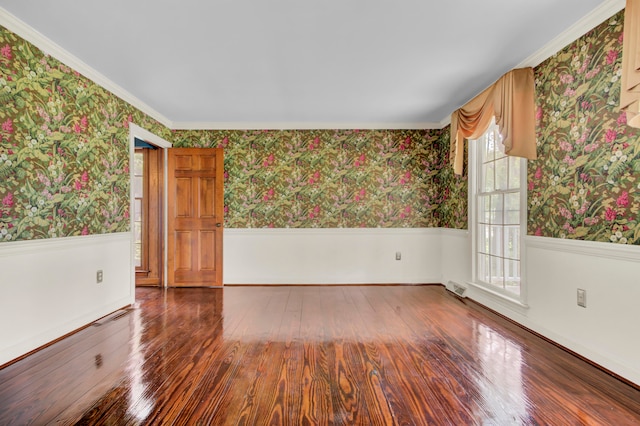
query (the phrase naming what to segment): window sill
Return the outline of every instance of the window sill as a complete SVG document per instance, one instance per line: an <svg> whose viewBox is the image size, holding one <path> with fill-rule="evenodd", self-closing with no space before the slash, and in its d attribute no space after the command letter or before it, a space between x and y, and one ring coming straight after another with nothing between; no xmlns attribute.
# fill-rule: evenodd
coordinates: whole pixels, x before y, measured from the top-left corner
<svg viewBox="0 0 640 426"><path fill-rule="evenodd" d="M469 281L466 283L473 288L479 290L482 294L482 296L485 296L492 301L493 301L522 314L524 314L529 310L529 305L518 300L501 293L493 290L481 284Z"/></svg>

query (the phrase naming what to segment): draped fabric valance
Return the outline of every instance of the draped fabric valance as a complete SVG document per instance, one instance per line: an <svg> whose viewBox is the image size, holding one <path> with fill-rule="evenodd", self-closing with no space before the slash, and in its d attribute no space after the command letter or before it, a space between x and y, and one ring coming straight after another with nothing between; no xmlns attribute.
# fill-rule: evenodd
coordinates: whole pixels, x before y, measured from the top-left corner
<svg viewBox="0 0 640 426"><path fill-rule="evenodd" d="M457 175L462 173L464 156L464 139L477 139L485 132L494 116L502 136L506 154L531 159L536 159L535 109L534 102L534 80L532 67L509 71L490 87L485 90L461 108L453 112L451 117L450 160L454 166L454 171Z"/></svg>
<svg viewBox="0 0 640 426"><path fill-rule="evenodd" d="M620 102L620 108L626 112L628 125L640 128L640 0L627 0L626 4L624 26L624 39L623 44L621 89Z"/></svg>

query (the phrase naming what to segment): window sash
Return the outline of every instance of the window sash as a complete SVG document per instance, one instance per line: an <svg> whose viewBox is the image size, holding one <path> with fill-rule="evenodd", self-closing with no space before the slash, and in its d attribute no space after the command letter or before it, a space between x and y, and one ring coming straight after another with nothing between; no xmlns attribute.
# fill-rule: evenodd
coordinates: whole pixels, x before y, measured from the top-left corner
<svg viewBox="0 0 640 426"><path fill-rule="evenodd" d="M522 201L524 186L522 173L525 166L520 158L506 156L497 127L493 122L486 133L475 141L475 154L474 163L475 171L474 206L475 211L474 222L474 276L476 281L490 289L499 291L509 297L521 299L522 290L521 269L521 243L523 232L522 209L527 207Z"/></svg>

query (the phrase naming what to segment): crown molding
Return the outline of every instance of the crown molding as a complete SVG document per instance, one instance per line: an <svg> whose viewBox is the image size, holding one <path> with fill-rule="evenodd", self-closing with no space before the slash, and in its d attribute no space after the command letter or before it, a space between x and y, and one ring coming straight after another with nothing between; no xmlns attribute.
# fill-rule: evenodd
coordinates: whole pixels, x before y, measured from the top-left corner
<svg viewBox="0 0 640 426"><path fill-rule="evenodd" d="M439 124L440 127L438 128L442 129L450 125L451 123L451 117L449 114L448 116L441 120Z"/></svg>
<svg viewBox="0 0 640 426"><path fill-rule="evenodd" d="M0 24L6 28L32 44L47 54L53 57L115 95L139 110L167 127L171 129L173 123L166 117L142 101L78 58L36 30L1 7L0 8Z"/></svg>
<svg viewBox="0 0 640 426"><path fill-rule="evenodd" d="M606 0L599 6L564 31L540 49L519 63L515 68L530 67L535 67L561 50L565 47L608 19L616 13L625 8L625 0Z"/></svg>
<svg viewBox="0 0 640 426"><path fill-rule="evenodd" d="M375 123L353 122L339 122L335 123L329 122L174 122L172 129L175 130L287 130L346 129L386 130L429 129L440 129L443 127L438 123L427 122L421 123Z"/></svg>

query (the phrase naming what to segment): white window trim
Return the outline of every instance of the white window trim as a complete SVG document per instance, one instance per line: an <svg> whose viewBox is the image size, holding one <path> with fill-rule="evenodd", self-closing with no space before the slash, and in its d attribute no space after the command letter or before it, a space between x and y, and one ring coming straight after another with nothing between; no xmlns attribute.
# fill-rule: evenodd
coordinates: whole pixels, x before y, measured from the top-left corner
<svg viewBox="0 0 640 426"><path fill-rule="evenodd" d="M528 309L527 301L528 299L526 265L526 252L525 237L527 233L527 210L528 206L527 197L528 186L527 177L527 159L521 159L520 176L521 187L520 208L520 268L521 276L519 296L482 282L477 278L477 226L478 210L476 193L478 188L477 162L478 156L478 144L474 141L468 141L468 190L469 222L468 226L471 236L472 280L468 284L480 290L487 296L502 303L507 302L520 310L523 308Z"/></svg>

